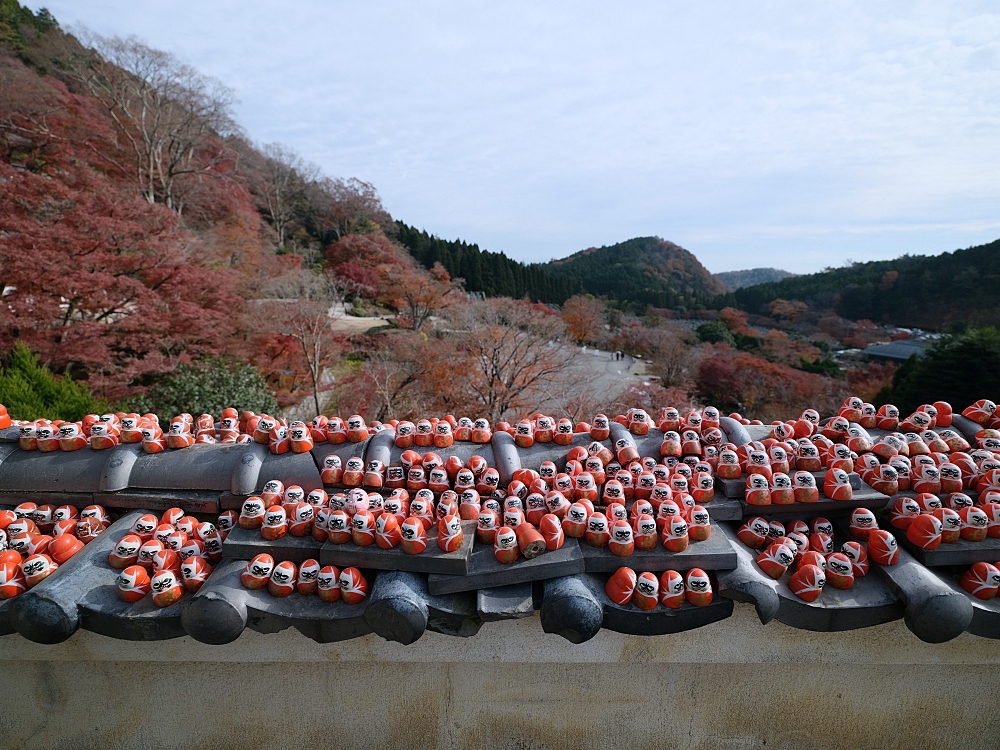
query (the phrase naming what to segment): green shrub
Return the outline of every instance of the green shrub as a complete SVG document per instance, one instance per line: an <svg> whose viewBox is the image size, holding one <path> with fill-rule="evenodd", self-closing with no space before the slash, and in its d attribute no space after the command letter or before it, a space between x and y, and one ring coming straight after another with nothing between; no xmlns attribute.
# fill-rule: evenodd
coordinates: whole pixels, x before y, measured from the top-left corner
<svg viewBox="0 0 1000 750"><path fill-rule="evenodd" d="M247 363L229 363L221 359L209 359L194 365L181 365L173 372L163 378L146 394L134 400L131 406L133 411L156 413L163 424L167 423L171 417L186 412L196 416L206 413L218 416L224 408L232 406L240 411L251 410L257 413L276 413L278 406L274 393L268 389L264 379L254 367Z"/></svg>
<svg viewBox="0 0 1000 750"><path fill-rule="evenodd" d="M800 358L800 364L795 366L796 368L806 372L836 377L842 375L843 371L837 363L830 358L817 359L813 361L808 361L804 358Z"/></svg>
<svg viewBox="0 0 1000 750"><path fill-rule="evenodd" d="M700 341L710 343L727 343L731 345L735 345L735 340L733 335L722 320L714 320L700 325L695 329Z"/></svg>
<svg viewBox="0 0 1000 750"><path fill-rule="evenodd" d="M12 418L28 420L43 418L55 420L76 421L88 414L105 412L111 407L92 396L86 386L67 377L57 377L39 362L37 358L23 342L18 342L8 356L6 368L0 368L0 402L6 406Z"/></svg>

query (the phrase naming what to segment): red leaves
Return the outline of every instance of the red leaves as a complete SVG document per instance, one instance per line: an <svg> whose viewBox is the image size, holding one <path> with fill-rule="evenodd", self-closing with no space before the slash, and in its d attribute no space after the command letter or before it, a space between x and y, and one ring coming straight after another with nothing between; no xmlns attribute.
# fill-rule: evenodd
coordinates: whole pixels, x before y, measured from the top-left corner
<svg viewBox="0 0 1000 750"><path fill-rule="evenodd" d="M378 273L373 269L359 265L353 262L345 262L336 267L336 271L338 275L354 283L357 287L360 294L369 298L376 296L379 280Z"/></svg>
<svg viewBox="0 0 1000 750"><path fill-rule="evenodd" d="M836 401L840 396L841 386L831 379L771 362L761 357L745 352L736 352L726 347L720 347L716 353L701 362L698 373L698 388L705 401L726 409L736 409L748 416L769 420L772 411L793 412L810 406L823 412L835 410Z"/></svg>
<svg viewBox="0 0 1000 750"><path fill-rule="evenodd" d="M343 237L328 249L326 255L330 267L339 272L338 268L340 264L350 262L356 266L375 269L384 264L399 266L406 265L408 257L402 251L397 248L380 232L370 234L349 234Z"/></svg>
<svg viewBox="0 0 1000 750"><path fill-rule="evenodd" d="M0 164L0 177L6 188L0 196L0 265L3 269L4 298L0 313L0 349L6 350L21 338L56 371L70 371L77 379L85 379L95 394L112 400L123 398L151 375L170 370L174 362L220 351L233 327L233 311L238 304L229 275L193 264L181 253L187 239L179 230L174 215L162 207L150 205L83 168L63 168L56 179Z"/></svg>

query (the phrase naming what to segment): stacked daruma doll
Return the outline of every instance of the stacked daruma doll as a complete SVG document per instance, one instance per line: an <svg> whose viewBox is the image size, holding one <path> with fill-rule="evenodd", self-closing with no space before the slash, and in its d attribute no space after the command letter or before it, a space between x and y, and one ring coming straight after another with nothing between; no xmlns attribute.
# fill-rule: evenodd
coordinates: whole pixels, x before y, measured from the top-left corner
<svg viewBox="0 0 1000 750"><path fill-rule="evenodd" d="M808 523L800 519L784 522L773 520L769 522L760 517L752 517L739 528L737 535L741 542L758 553L755 561L758 568L768 577L785 582L793 594L808 602L817 600L826 586L841 589L850 589L854 584L855 578L865 576L868 571L868 554L864 546L856 541L849 541L837 548L834 541L832 524L825 518L815 517ZM864 527L866 537L879 532L874 516L866 509L857 509L852 516L852 524L856 522Z"/></svg>
<svg viewBox="0 0 1000 750"><path fill-rule="evenodd" d="M11 598L39 584L104 531L109 524L107 513L101 506L91 505L80 511L72 506L38 505L34 503L22 503L12 510L0 510L0 600Z"/></svg>
<svg viewBox="0 0 1000 750"><path fill-rule="evenodd" d="M711 534L710 517L705 507L715 494L712 462L718 459L717 448L725 437L717 425L717 411L708 407L702 412L692 412L682 417L675 409L663 409L660 425L663 435L659 457L640 457L637 448L626 439L612 449L600 442L610 430L596 427L608 423L603 414L595 417L589 446L574 446L567 452L564 471L559 473L550 465L550 495L559 494L551 508L557 511L564 534L621 557L630 557L637 549L647 551L662 547L672 552L681 552L692 542L705 541ZM634 409L614 419L636 434L647 434L650 421L645 412Z"/></svg>
<svg viewBox="0 0 1000 750"><path fill-rule="evenodd" d="M268 541L275 541L285 536L311 536L318 541L364 547L374 545L381 549L398 549L407 554L421 554L431 543L444 552L454 552L466 544L461 521L478 517L479 504L478 493L472 488L464 489L461 495L452 490L446 490L438 497L427 487L412 492L402 487L392 489L387 495L357 487L331 494L320 488L307 493L297 486L285 487L278 479L266 482L260 496L253 496L244 501L238 522L242 528L259 530L261 537Z"/></svg>
<svg viewBox="0 0 1000 750"><path fill-rule="evenodd" d="M175 603L187 592L197 592L213 572L213 565L222 559L222 544L236 520L234 512L228 511L219 516L216 524L200 521L179 508L170 508L159 517L150 513L144 514L135 519L130 530L118 540L108 557L108 565L121 572L118 578L118 595L125 602L136 602L150 594L155 606L163 608Z"/></svg>

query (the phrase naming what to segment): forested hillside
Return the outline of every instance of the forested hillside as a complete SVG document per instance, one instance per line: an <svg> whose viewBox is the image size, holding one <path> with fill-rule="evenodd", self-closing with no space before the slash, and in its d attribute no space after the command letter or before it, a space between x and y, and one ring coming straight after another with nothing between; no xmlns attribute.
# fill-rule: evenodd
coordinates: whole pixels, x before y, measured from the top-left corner
<svg viewBox="0 0 1000 750"><path fill-rule="evenodd" d="M1000 286L1000 240L988 244L933 256L904 256L893 260L863 263L736 290L733 297L740 308L753 314L766 314L768 305L777 299L802 301L814 310L831 309L846 319L893 323L899 326L941 330L956 322L978 325L1000 325L1000 308L997 291Z"/></svg>
<svg viewBox="0 0 1000 750"><path fill-rule="evenodd" d="M581 285L575 280L553 274L542 264L524 264L509 258L505 254L481 250L477 244L469 244L461 240L447 241L397 220L397 239L419 261L428 269L439 261L452 277L464 279L466 291L481 292L488 296L507 296L520 299L526 297L537 302L560 304L573 295L582 291Z"/></svg>
<svg viewBox="0 0 1000 750"><path fill-rule="evenodd" d="M656 237L634 238L614 245L588 249L546 264L551 271L579 283L589 293L625 304L640 313L648 306L677 309L692 309L703 308L710 304L715 296L727 291L704 267L693 254L677 245Z"/></svg>

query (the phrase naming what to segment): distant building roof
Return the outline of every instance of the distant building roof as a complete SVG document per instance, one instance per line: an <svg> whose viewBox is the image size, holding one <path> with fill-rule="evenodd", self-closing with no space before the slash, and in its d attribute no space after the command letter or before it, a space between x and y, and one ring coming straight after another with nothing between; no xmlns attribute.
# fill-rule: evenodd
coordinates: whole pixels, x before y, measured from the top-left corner
<svg viewBox="0 0 1000 750"><path fill-rule="evenodd" d="M923 340L914 340L910 339L869 345L861 353L868 357L885 358L897 360L907 360L914 354L921 355L931 342Z"/></svg>

